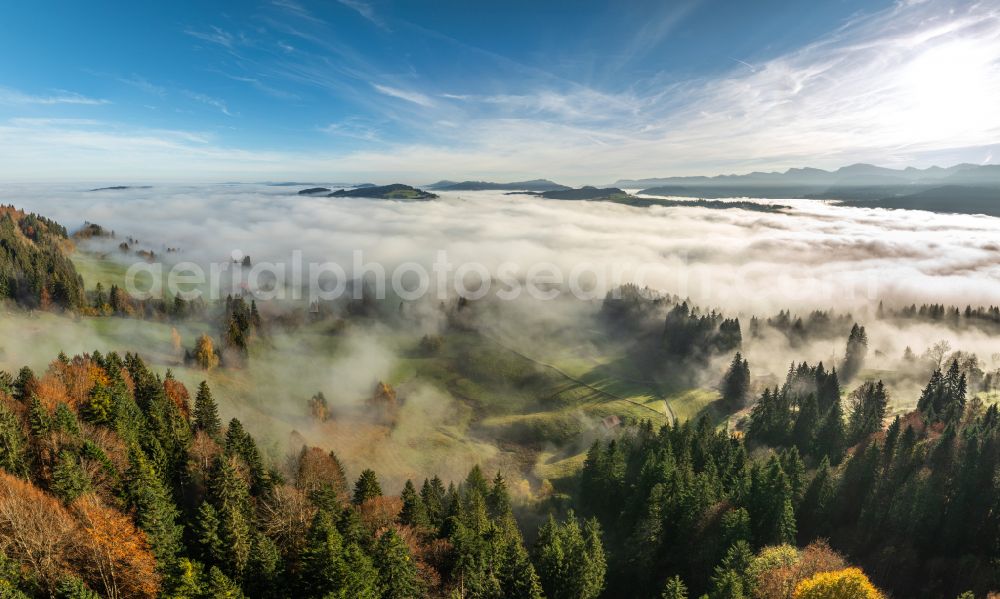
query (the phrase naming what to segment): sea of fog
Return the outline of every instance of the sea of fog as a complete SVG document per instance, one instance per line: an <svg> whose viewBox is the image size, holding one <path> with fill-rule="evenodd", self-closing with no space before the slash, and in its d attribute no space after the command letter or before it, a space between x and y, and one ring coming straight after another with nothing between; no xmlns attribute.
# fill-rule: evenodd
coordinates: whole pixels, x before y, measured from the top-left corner
<svg viewBox="0 0 1000 599"><path fill-rule="evenodd" d="M87 186L8 186L0 190L0 200L54 218L72 230L88 221L139 239L151 248L180 248L171 259L203 263L228 261L235 250L251 256L255 262L287 263L297 251L305 262L337 262L349 272L358 254L366 265L379 264L389 272L402 263L418 263L428 268L444 254L452 271L469 262L463 273L485 272L494 277L502 267L521 280L558 272L561 284L572 278L592 298L620 282L635 282L731 312L765 314L782 308L869 311L882 299L888 304L940 302L962 305L1000 303L1000 218L842 207L814 200L779 200L790 209L777 213L691 207L635 207L603 202L548 200L499 192L444 192L437 201L419 202L297 196L297 187L237 184L195 186L171 186L91 192Z"/></svg>

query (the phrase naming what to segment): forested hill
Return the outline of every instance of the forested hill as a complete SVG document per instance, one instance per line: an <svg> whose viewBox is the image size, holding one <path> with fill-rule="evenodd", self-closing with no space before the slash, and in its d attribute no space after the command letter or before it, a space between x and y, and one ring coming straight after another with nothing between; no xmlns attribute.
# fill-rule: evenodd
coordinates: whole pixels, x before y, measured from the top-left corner
<svg viewBox="0 0 1000 599"><path fill-rule="evenodd" d="M70 244L65 227L47 218L9 206L0 206L0 298L10 299L25 307L46 309L50 307L77 308L84 303L83 283L67 254Z"/></svg>

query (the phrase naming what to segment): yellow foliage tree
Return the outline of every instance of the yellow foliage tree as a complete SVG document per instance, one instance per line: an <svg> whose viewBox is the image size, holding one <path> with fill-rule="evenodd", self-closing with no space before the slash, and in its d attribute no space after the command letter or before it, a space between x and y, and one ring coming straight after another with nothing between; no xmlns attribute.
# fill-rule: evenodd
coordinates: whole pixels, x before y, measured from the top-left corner
<svg viewBox="0 0 1000 599"><path fill-rule="evenodd" d="M848 568L840 570L819 573L799 583L795 588L794 599L883 599L884 597L871 583L862 571L857 568Z"/></svg>
<svg viewBox="0 0 1000 599"><path fill-rule="evenodd" d="M207 334L203 334L197 339L195 350L195 359L199 366L206 370L212 369L218 365L219 361L214 349L214 345L212 339Z"/></svg>

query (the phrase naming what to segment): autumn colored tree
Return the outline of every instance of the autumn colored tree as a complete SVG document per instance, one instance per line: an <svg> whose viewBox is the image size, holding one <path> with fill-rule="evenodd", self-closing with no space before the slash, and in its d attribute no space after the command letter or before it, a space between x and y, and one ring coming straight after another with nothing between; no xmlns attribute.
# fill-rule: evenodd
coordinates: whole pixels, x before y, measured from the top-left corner
<svg viewBox="0 0 1000 599"><path fill-rule="evenodd" d="M848 568L841 570L820 573L801 582L796 586L793 597L795 599L881 599L883 596L871 583L861 570L857 568Z"/></svg>
<svg viewBox="0 0 1000 599"><path fill-rule="evenodd" d="M219 365L219 359L216 353L212 339L207 334L203 334L197 339L194 354L194 359L197 365L205 370L210 370Z"/></svg>
<svg viewBox="0 0 1000 599"><path fill-rule="evenodd" d="M78 551L82 572L94 588L102 591L102 595L110 599L158 597L160 579L155 560L144 535L127 516L102 504L95 495L80 497L72 506L72 511L80 523Z"/></svg>
<svg viewBox="0 0 1000 599"><path fill-rule="evenodd" d="M295 486L308 495L326 486L333 490L336 495L346 497L348 487L342 466L334 453L325 451L316 447L304 447L299 454L295 469Z"/></svg>
<svg viewBox="0 0 1000 599"><path fill-rule="evenodd" d="M189 393L184 384L174 378L173 374L169 369L164 377L163 384L164 392L169 400L176 406L179 413L186 419L190 417L191 410Z"/></svg>

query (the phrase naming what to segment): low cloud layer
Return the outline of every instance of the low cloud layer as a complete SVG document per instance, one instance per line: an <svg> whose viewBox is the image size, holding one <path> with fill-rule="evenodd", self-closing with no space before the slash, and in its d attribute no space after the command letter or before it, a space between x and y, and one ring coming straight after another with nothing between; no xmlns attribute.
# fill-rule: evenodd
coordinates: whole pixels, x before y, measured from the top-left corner
<svg viewBox="0 0 1000 599"><path fill-rule="evenodd" d="M294 188L232 185L85 192L80 188L5 188L0 199L51 216L73 228L88 220L141 240L154 250L174 246L182 251L169 259L226 263L235 249L250 255L255 262L286 263L297 250L306 262L338 261L350 273L354 252L360 251L366 264L380 264L388 273L404 262L416 262L429 270L443 251L453 269L468 261L482 264L493 275L507 262L522 279L534 265L551 264L567 279L572 275L596 298L618 282L636 282L732 312L764 314L784 308L807 309L870 310L881 300L889 304L936 302L962 305L995 303L1000 294L1000 220L988 217L840 207L814 201L782 200L793 207L782 214L695 208L635 208L607 203L542 200L493 192L446 193L439 201L410 203L373 200L298 197Z"/></svg>

